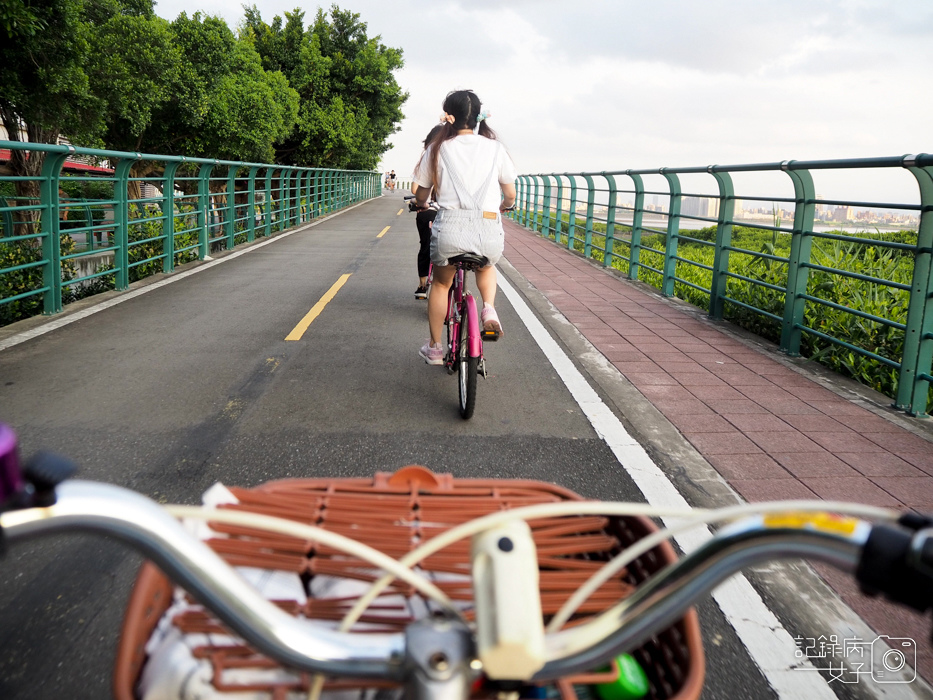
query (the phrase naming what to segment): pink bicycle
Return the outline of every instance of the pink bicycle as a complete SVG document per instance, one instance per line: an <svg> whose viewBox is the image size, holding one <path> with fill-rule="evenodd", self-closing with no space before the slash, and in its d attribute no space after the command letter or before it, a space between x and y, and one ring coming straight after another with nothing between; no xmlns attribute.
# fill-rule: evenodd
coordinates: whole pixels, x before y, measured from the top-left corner
<svg viewBox="0 0 933 700"><path fill-rule="evenodd" d="M483 340L495 341L499 339L496 331L487 331L482 328L475 298L466 288L466 272L482 268L489 264L487 257L470 254L462 254L449 259L449 263L455 267L456 271L448 296L448 309L445 323L447 330L447 353L443 362L449 374L458 373L460 416L465 419L472 417L475 407L478 374L486 377L485 359L483 353Z"/></svg>

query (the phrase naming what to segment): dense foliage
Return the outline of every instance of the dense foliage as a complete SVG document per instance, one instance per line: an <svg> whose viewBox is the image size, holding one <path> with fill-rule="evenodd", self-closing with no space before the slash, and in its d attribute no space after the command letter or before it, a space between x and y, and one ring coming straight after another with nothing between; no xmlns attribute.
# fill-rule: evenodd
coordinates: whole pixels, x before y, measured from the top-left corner
<svg viewBox="0 0 933 700"><path fill-rule="evenodd" d="M153 0L52 0L40 4L4 0L0 7L0 116L12 140L20 140L20 127L25 125L29 142L55 143L62 134L74 143L124 151L195 156L318 167L373 169L402 118L401 107L407 97L392 74L402 66L402 51L382 44L379 37L369 38L359 15L332 7L329 16L320 9L310 27L303 27L304 13L298 9L266 26L255 6L247 9L239 37L219 17L181 14L171 23L153 14ZM42 157L12 161L13 175L38 175ZM20 188L20 196L34 195Z"/></svg>
<svg viewBox="0 0 933 700"><path fill-rule="evenodd" d="M263 21L256 6L246 8L244 38L252 41L267 71L281 71L300 96L299 116L293 131L277 148L277 162L292 165L304 165L356 169L373 169L388 146L388 137L395 133L402 118L401 107L409 95L400 88L392 74L403 66L401 50L387 47L381 43L379 36L368 38L366 22L360 22L360 15L332 6L329 17L322 9L318 11L313 23L305 30L303 11L285 12L285 20L277 16L270 26Z"/></svg>

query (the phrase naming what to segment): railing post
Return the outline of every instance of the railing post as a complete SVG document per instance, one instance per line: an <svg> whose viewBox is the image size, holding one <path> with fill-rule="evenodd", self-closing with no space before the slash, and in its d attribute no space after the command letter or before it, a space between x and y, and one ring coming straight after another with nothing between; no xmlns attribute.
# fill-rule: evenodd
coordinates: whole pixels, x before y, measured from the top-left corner
<svg viewBox="0 0 933 700"><path fill-rule="evenodd" d="M299 225L302 223L303 215L303 192L304 172L297 169L293 171L294 180L295 208L295 216L294 225Z"/></svg>
<svg viewBox="0 0 933 700"><path fill-rule="evenodd" d="M296 225L301 225L305 220L306 212L305 208L307 200L306 194L307 188L306 184L307 174L304 169L299 169L295 171L296 181L296 194L297 202Z"/></svg>
<svg viewBox="0 0 933 700"><path fill-rule="evenodd" d="M142 157L137 153L135 159L124 158L117 163L114 170L115 203L114 208L115 239L116 248L114 262L116 270L115 279L115 289L120 290L126 289L129 285L129 206L128 193L129 173L135 161Z"/></svg>
<svg viewBox="0 0 933 700"><path fill-rule="evenodd" d="M301 171L296 168L291 171L290 176L293 207L292 210L291 225L296 226L300 224L301 220Z"/></svg>
<svg viewBox="0 0 933 700"><path fill-rule="evenodd" d="M168 273L174 271L175 240L174 242L175 230L174 224L175 214L174 200L175 178L178 169L186 159L182 157L180 161L172 161L166 162L163 174L163 197L160 205L163 216L163 272Z"/></svg>
<svg viewBox="0 0 933 700"><path fill-rule="evenodd" d="M232 250L235 245L235 222L236 216L235 201L235 183L238 166L232 165L228 165L228 171L226 187L226 193L227 203L225 215L225 224L226 244L227 250Z"/></svg>
<svg viewBox="0 0 933 700"><path fill-rule="evenodd" d="M292 170L286 166L280 169L279 177L281 210L280 215L281 225L279 230L286 230L291 227L292 209L292 187L291 183L292 177Z"/></svg>
<svg viewBox="0 0 933 700"><path fill-rule="evenodd" d="M291 170L291 176L292 210L291 225L296 226L301 223L301 171L297 169Z"/></svg>
<svg viewBox="0 0 933 700"><path fill-rule="evenodd" d="M303 222L309 222L312 218L312 179L313 173L311 169L306 169L303 173L304 183L305 181L304 190Z"/></svg>
<svg viewBox="0 0 933 700"><path fill-rule="evenodd" d="M256 207L255 195L256 179L260 166L254 165L249 168L248 181L247 225L247 240L251 242L255 239Z"/></svg>
<svg viewBox="0 0 933 700"><path fill-rule="evenodd" d="M533 183L532 198L532 230L537 232L540 231L539 200L539 190L538 175L531 175L531 182Z"/></svg>
<svg viewBox="0 0 933 700"><path fill-rule="evenodd" d="M43 295L43 314L59 313L62 309L62 291L61 250L59 184L61 169L68 156L76 150L70 145L64 153L48 153L43 164L40 187L40 214L36 224L41 240L43 261L43 285L46 289ZM31 156L37 157L34 151ZM43 226L43 220L48 224Z"/></svg>
<svg viewBox="0 0 933 700"><path fill-rule="evenodd" d="M328 213L331 213L337 209L337 187L338 173L334 170L329 170L328 175Z"/></svg>
<svg viewBox="0 0 933 700"><path fill-rule="evenodd" d="M287 188L288 170L284 167L277 168L277 179L279 196L276 216L276 220L278 227L277 231L282 231L286 229L288 225L287 221L288 201L287 202L288 192Z"/></svg>
<svg viewBox="0 0 933 700"><path fill-rule="evenodd" d="M532 183L532 176L525 176L525 183L524 192L525 198L524 213L524 225L528 228L532 228L534 216L533 207L534 208L531 181Z"/></svg>
<svg viewBox="0 0 933 700"><path fill-rule="evenodd" d="M557 182L557 196L556 219L555 242L559 244L563 243L563 179L561 175L555 173L555 178Z"/></svg>
<svg viewBox="0 0 933 700"><path fill-rule="evenodd" d="M332 184L333 174L332 170L329 169L325 171L324 178L324 212L328 214L333 210L333 188Z"/></svg>
<svg viewBox="0 0 933 700"><path fill-rule="evenodd" d="M918 236L907 316L904 344L895 406L916 415L926 415L929 389L933 380L933 298L933 166L917 167L915 157L905 157L904 165L915 177L919 185L921 200L921 212L918 231Z"/></svg>
<svg viewBox="0 0 933 700"><path fill-rule="evenodd" d="M614 176L603 172L602 176L607 180L609 202L608 200L607 218L605 236L604 258L603 263L604 267L612 267L612 261L615 255L614 246L614 233L618 193L617 184Z"/></svg>
<svg viewBox="0 0 933 700"><path fill-rule="evenodd" d="M264 215L264 236L269 237L272 233L272 220L274 215L273 211L272 190L272 181L275 168L271 167L266 168L264 203L263 207Z"/></svg>
<svg viewBox="0 0 933 700"><path fill-rule="evenodd" d="M203 163L199 170L199 189L198 193L199 209L198 219L199 227L199 259L203 260L209 253L209 235L208 231L209 223L209 218L208 214L210 205L210 175L215 163Z"/></svg>
<svg viewBox="0 0 933 700"><path fill-rule="evenodd" d="M313 199L312 218L316 218L321 215L323 197L322 182L322 173L320 169L314 169L314 192Z"/></svg>
<svg viewBox="0 0 933 700"><path fill-rule="evenodd" d="M662 292L665 296L674 296L678 244L679 240L679 224L681 207L682 193L679 179L675 173L666 171L663 167L660 172L668 182L670 195L669 203L667 237L665 249L665 256L663 269Z"/></svg>
<svg viewBox="0 0 933 700"><path fill-rule="evenodd" d="M293 209L292 204L293 195L292 194L292 181L293 171L289 168L282 168L280 175L280 196L282 209L281 216L282 225L280 230L285 230L291 227L292 213Z"/></svg>
<svg viewBox="0 0 933 700"><path fill-rule="evenodd" d="M325 183L324 187L325 201L324 207L327 214L331 213L335 207L335 171L328 169L325 173Z"/></svg>
<svg viewBox="0 0 933 700"><path fill-rule="evenodd" d="M641 239L643 228L644 200L645 195L644 182L640 175L626 170L627 175L632 179L635 192L633 208L633 217L630 241L629 272L629 278L639 280L640 261Z"/></svg>
<svg viewBox="0 0 933 700"><path fill-rule="evenodd" d="M571 189L569 208L568 232L567 249L573 249L575 244L576 224L577 190L577 184L575 176L565 173L569 180Z"/></svg>
<svg viewBox="0 0 933 700"><path fill-rule="evenodd" d="M292 199L293 199L292 182L293 171L290 168L282 167L279 178L280 186L281 214L281 226L280 230L286 230L291 227L292 214L293 210Z"/></svg>
<svg viewBox="0 0 933 700"><path fill-rule="evenodd" d="M731 245L735 202L734 187L731 176L725 172L714 172L714 166L709 166L708 171L716 179L719 189L719 195L720 203L717 227L710 295L709 317L716 319L722 319L724 311L724 301L726 297L730 254L726 248Z"/></svg>
<svg viewBox="0 0 933 700"><path fill-rule="evenodd" d="M811 174L806 170L790 170L791 162L784 161L781 165L782 170L793 180L795 195L795 211L790 253L788 263L787 280L780 346L780 350L795 357L800 355L801 329L804 320L805 300L801 296L807 292L809 276L808 264L811 258L812 232L815 210L815 189Z"/></svg>
<svg viewBox="0 0 933 700"><path fill-rule="evenodd" d="M528 226L528 199L529 195L528 180L528 175L523 175L519 177L521 199L522 203L521 212L521 218L520 223L527 228Z"/></svg>
<svg viewBox="0 0 933 700"><path fill-rule="evenodd" d="M584 257L589 259L592 255L592 245L593 223L595 195L595 184L591 175L587 174L582 175L587 184L587 209L584 236Z"/></svg>
<svg viewBox="0 0 933 700"><path fill-rule="evenodd" d="M544 213L543 232L547 238L551 238L552 219L551 216L551 184L549 175L543 174L541 175L544 191L543 209Z"/></svg>

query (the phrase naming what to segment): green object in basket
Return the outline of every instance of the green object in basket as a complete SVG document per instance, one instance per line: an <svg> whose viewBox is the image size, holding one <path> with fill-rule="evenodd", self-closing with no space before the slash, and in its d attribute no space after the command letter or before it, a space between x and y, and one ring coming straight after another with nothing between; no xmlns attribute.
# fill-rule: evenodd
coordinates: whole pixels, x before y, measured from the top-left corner
<svg viewBox="0 0 933 700"><path fill-rule="evenodd" d="M625 654L615 657L613 663L619 670L619 677L615 682L599 684L596 685L597 694L601 700L635 700L645 697L649 691L649 684L647 676L639 664L631 655Z"/></svg>

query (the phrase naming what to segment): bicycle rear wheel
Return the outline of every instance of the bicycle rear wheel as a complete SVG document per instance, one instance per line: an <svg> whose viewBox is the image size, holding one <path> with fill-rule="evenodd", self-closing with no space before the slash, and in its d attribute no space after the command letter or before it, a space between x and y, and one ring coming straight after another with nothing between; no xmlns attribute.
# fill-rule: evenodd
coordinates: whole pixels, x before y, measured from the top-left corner
<svg viewBox="0 0 933 700"><path fill-rule="evenodd" d="M479 357L471 357L469 346L470 321L469 314L475 313L475 309L471 309L465 299L461 307L460 335L457 362L459 397L459 408L461 417L465 419L471 418L475 409Z"/></svg>

